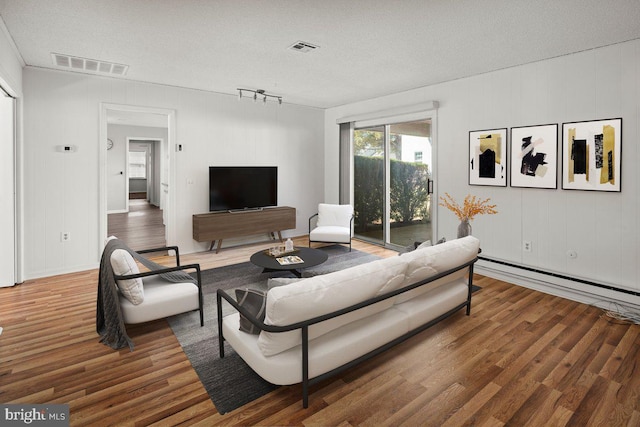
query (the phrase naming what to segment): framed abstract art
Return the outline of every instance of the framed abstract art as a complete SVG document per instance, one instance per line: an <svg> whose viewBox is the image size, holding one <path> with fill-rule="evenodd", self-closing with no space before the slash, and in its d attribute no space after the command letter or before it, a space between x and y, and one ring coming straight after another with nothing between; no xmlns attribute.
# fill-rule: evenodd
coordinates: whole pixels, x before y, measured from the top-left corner
<svg viewBox="0 0 640 427"><path fill-rule="evenodd" d="M507 182L507 128L501 128L499 129L472 131L469 132L469 185L500 186L505 187Z"/></svg>
<svg viewBox="0 0 640 427"><path fill-rule="evenodd" d="M510 165L511 176L510 183L512 187L557 189L557 177L558 129L558 124L541 125L511 128L510 149L511 156Z"/></svg>
<svg viewBox="0 0 640 427"><path fill-rule="evenodd" d="M621 192L621 170L622 118L563 123L562 128L562 165L562 189Z"/></svg>

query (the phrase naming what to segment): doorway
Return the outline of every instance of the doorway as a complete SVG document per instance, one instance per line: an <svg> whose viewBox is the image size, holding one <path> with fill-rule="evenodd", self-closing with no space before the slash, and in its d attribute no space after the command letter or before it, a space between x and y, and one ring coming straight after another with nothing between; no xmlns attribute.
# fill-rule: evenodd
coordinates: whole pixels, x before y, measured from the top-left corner
<svg viewBox="0 0 640 427"><path fill-rule="evenodd" d="M126 208L123 212L110 210L108 214L108 236L115 235L135 250L166 246L166 230L163 213L158 196L160 184L160 174L156 175L156 171L161 171L160 153L163 140L140 138L132 138L126 137L127 144L124 148L125 161L124 176L120 179L125 182L124 190L121 185L108 188L108 192L113 191L124 191L123 197L126 202ZM127 126L124 131L129 132L139 131L136 126ZM116 135L112 135L116 141L116 136L121 135L114 131Z"/></svg>
<svg viewBox="0 0 640 427"><path fill-rule="evenodd" d="M431 119L355 128L353 133L354 207L355 212L354 231L356 237L395 248L409 247L415 243L432 239L432 197L431 192L433 172L431 126Z"/></svg>
<svg viewBox="0 0 640 427"><path fill-rule="evenodd" d="M131 241L145 242L161 240L162 244L149 244L153 246L162 246L175 243L175 208L172 190L175 179L173 172L175 159L173 153L169 148L175 140L175 111L170 110L110 104L101 104L100 115L100 139L101 143L100 158L100 246L108 235L114 221L119 224L116 228L121 236L128 236ZM129 200L130 146L134 146L138 143L144 144L145 173L152 183L145 179L145 199L137 200ZM138 206L142 201L145 206Z"/></svg>
<svg viewBox="0 0 640 427"><path fill-rule="evenodd" d="M156 170L161 171L161 157L158 150L162 147L162 140L135 138L127 138L128 143L127 162L127 190L125 195L129 201L133 200L144 199L156 207L160 207L160 201L158 197L160 184L160 174L156 174ZM156 167L156 160L158 160L158 167Z"/></svg>

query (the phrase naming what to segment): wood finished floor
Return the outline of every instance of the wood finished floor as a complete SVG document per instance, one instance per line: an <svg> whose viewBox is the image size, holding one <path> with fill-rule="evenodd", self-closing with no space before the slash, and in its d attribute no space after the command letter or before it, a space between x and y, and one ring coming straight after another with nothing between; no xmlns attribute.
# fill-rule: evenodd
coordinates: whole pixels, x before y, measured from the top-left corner
<svg viewBox="0 0 640 427"><path fill-rule="evenodd" d="M108 229L107 234L116 236L125 242L130 247L135 250L150 248L162 247L166 245L165 236L165 227L163 223L162 210L151 204L146 199L129 199L129 212L123 213L108 214Z"/></svg>
<svg viewBox="0 0 640 427"><path fill-rule="evenodd" d="M114 351L99 343L95 328L96 270L27 281L17 287L0 289L0 326L5 327L0 339L0 403L68 403L70 408L72 426L276 425L395 426L505 426L640 426L640 326L620 324L603 316L599 309L477 275L475 282L483 288L474 295L472 313L469 317L459 313L356 368L313 387L308 410L300 406L300 386L283 387L227 415L218 415L165 319L128 328L136 346L135 351ZM184 255L184 263L199 262L205 269L244 261L264 244L223 250L220 254L206 253ZM356 241L353 248L386 257L396 253ZM306 245L306 238L296 238L296 244ZM169 263L166 256L158 260Z"/></svg>

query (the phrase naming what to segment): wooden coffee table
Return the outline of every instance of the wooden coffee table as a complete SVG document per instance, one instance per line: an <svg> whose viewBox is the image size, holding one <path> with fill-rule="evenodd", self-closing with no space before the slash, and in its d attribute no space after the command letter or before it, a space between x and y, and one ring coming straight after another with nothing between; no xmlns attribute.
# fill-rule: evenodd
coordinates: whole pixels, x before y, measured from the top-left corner
<svg viewBox="0 0 640 427"><path fill-rule="evenodd" d="M305 262L301 263L285 265L281 265L276 258L268 255L262 250L253 254L250 258L251 263L255 265L263 268L263 273L278 271L288 271L299 278L303 276L300 270L322 264L328 259L328 255L323 251L318 249L303 247L296 247L297 252L291 254L300 258Z"/></svg>

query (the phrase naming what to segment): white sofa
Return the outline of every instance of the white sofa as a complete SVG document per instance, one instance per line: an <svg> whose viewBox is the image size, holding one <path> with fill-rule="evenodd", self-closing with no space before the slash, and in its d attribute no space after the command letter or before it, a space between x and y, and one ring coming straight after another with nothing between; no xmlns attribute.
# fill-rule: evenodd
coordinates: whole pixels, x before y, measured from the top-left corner
<svg viewBox="0 0 640 427"><path fill-rule="evenodd" d="M283 286L271 288L266 295L265 318L262 322L221 289L217 293L220 356L224 358L225 339L256 373L273 384L284 385L303 383L303 406L308 406L308 386L377 354L430 326L464 307L470 312L473 269L479 249L479 240L471 236L420 249L409 253L302 280ZM260 335L253 335L239 330L240 313L261 329ZM222 318L222 299L239 311Z"/></svg>

